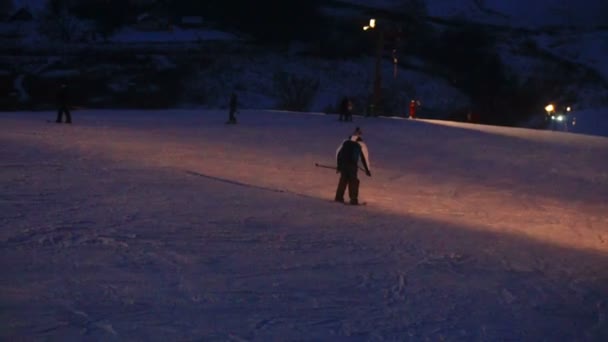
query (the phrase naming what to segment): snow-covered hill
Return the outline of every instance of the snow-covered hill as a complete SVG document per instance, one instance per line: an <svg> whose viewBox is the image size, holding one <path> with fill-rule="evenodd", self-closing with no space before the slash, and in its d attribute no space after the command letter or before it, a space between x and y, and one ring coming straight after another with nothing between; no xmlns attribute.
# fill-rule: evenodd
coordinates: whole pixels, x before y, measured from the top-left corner
<svg viewBox="0 0 608 342"><path fill-rule="evenodd" d="M537 0L533 1L521 0L506 1L502 0L425 0L430 15L440 17L459 17L481 22L519 27L536 28L547 26L581 26L590 27L608 24L608 6L604 0ZM403 5L404 1L400 0L377 0L373 1L359 0L343 0L341 2L385 9L393 9Z"/></svg>
<svg viewBox="0 0 608 342"><path fill-rule="evenodd" d="M22 42L32 50L31 56L15 56L12 47L0 62L0 82L12 100L10 108L28 108L26 99L48 105L48 86L67 76L87 91L76 100L80 106L97 107L138 103L147 106L139 96L149 99L161 99L179 84L185 87L169 102L178 107L194 107L217 108L225 105L227 94L234 90L239 91L243 106L249 108L277 108L281 98L274 82L276 73L285 72L319 82L319 88L306 111L331 111L342 96L349 95L356 99L356 112L366 112L374 72L372 58L352 58L348 60L322 60L301 56L296 48L287 53L238 51L242 44L233 34L209 29L194 30L177 28L171 32L140 32L128 27L115 33L107 45L99 42L59 44L39 35L36 23L32 23L27 30L24 25ZM606 111L608 75L608 34L603 24L605 2L561 0L527 1L427 0L428 16L447 19L460 18L505 29L531 29L524 34L516 30L511 36L501 29L497 44L501 59L522 82L560 74L565 70L577 69L571 85L563 85L563 97L557 96L547 101L576 106L577 110L599 112ZM392 97L389 115L403 115L411 98L419 99L423 104L420 116L444 118L470 107L470 98L446 79L433 73L433 65L427 65L424 59L413 57L402 51L397 51L402 65L395 81L393 65L388 55L381 67L386 97ZM335 8L345 4L360 6L349 7L348 15L359 19L366 15L364 9L372 7L390 10L401 5L400 1L389 0L377 1L344 0L327 2ZM90 61L67 66L56 62L65 51L82 51L86 53L116 51L116 56L99 58L92 67ZM184 53L201 65L199 69L189 70L182 77L176 70L172 80L142 74L155 75L184 64ZM234 41L234 47L227 53L213 54L217 41L222 43ZM45 0L18 0L15 5L41 9ZM136 56L142 60L113 64L112 60L128 59ZM108 74L99 69L113 70L114 79L107 81ZM539 114L543 113L544 104L537 109ZM46 59L40 53L54 54ZM158 60L166 61L159 66Z"/></svg>
<svg viewBox="0 0 608 342"><path fill-rule="evenodd" d="M242 110L238 125L225 125L225 111L75 111L73 125L48 124L54 112L0 114L0 307L0 340L221 340L244 341L281 340L554 340L605 341L608 337L607 313L608 283L605 272L608 262L608 138L563 133L445 122L371 118L343 124L333 116ZM315 162L333 165L335 148L357 125L361 128L370 150L372 178L362 175L360 195L369 205L355 208L332 202L338 177L333 170L313 167Z"/></svg>
<svg viewBox="0 0 608 342"><path fill-rule="evenodd" d="M608 6L604 0L537 0L533 1L519 0L504 1L500 0L425 0L430 15L442 17L461 17L490 23L511 25L512 26L536 28L546 26L566 26L570 25L577 26L599 26L608 24ZM338 0L340 2L386 9L393 9L402 5L404 1L400 0ZM49 0L12 0L15 8L28 8L34 11L42 10Z"/></svg>
<svg viewBox="0 0 608 342"><path fill-rule="evenodd" d="M537 1L515 0L507 1L493 0L426 0L431 15L444 16L459 16L473 19L477 21L510 25L510 26L536 28L546 26L580 26L591 27L601 25L606 25L608 18L607 12L608 8L605 2L601 0L549 0Z"/></svg>

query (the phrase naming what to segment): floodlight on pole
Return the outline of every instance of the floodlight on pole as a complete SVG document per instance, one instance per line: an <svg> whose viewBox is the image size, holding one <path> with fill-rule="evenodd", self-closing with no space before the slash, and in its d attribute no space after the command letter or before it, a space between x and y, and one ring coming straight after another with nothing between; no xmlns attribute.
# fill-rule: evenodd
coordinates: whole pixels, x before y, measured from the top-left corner
<svg viewBox="0 0 608 342"><path fill-rule="evenodd" d="M369 21L369 25L363 26L363 30L366 31L372 29L374 29L376 25L376 20L374 19L370 19Z"/></svg>
<svg viewBox="0 0 608 342"><path fill-rule="evenodd" d="M384 44L384 39L382 30L376 28L376 19L372 18L369 21L369 25L364 26L363 29L365 31L371 30L375 31L376 39L376 56L374 76L373 93L373 101L372 99L373 110L374 114L378 110L380 102L381 94L381 68L382 52Z"/></svg>
<svg viewBox="0 0 608 342"><path fill-rule="evenodd" d="M553 104L550 104L546 106L545 109L546 110L548 115L550 115L550 113L554 111L555 108Z"/></svg>

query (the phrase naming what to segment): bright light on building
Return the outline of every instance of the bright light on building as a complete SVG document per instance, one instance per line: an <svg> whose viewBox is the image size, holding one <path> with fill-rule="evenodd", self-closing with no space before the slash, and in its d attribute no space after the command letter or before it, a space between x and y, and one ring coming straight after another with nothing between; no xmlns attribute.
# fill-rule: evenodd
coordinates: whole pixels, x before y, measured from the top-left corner
<svg viewBox="0 0 608 342"><path fill-rule="evenodd" d="M570 112L571 111L571 107L569 105L566 109L567 112Z"/></svg>
<svg viewBox="0 0 608 342"><path fill-rule="evenodd" d="M556 120L560 122L564 121L564 116L562 115L558 115L556 119Z"/></svg>
<svg viewBox="0 0 608 342"><path fill-rule="evenodd" d="M553 112L554 110L554 105L552 104L550 104L546 106L545 109L548 113Z"/></svg>

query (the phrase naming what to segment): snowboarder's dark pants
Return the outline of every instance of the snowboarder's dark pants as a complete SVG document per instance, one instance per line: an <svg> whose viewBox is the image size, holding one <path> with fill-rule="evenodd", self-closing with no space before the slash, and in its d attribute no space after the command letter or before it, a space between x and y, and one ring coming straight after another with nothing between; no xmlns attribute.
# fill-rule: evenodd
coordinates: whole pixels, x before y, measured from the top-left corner
<svg viewBox="0 0 608 342"><path fill-rule="evenodd" d="M60 105L58 110L57 115L56 121L57 123L61 123L63 114L65 113L66 119L66 123L71 123L71 115L67 105Z"/></svg>
<svg viewBox="0 0 608 342"><path fill-rule="evenodd" d="M359 181L357 177L357 171L349 170L341 171L341 175L336 192L335 199L337 201L344 202L344 194L347 187L348 187L350 202L355 204L358 203Z"/></svg>

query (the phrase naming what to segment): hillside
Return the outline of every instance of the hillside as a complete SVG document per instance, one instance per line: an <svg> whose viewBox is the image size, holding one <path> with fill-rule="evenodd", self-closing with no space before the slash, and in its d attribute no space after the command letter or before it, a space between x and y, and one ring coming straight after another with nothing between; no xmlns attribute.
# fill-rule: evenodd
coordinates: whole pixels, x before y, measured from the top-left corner
<svg viewBox="0 0 608 342"><path fill-rule="evenodd" d="M539 28L551 26L564 26L591 27L604 26L608 24L608 8L605 2L600 0L545 0L535 1L515 0L506 2L501 0L423 0L427 7L429 15L439 17L458 17L484 23L503 25L514 27ZM401 0L378 0L374 1L358 0L339 0L334 2L352 4L391 10L398 8L408 2Z"/></svg>
<svg viewBox="0 0 608 342"><path fill-rule="evenodd" d="M35 21L11 26L9 42L0 52L0 91L9 94L0 101L1 109L45 109L52 106L54 88L65 80L78 85L73 95L76 107L95 108L117 107L122 108L216 108L225 106L228 94L234 90L239 92L243 107L309 110L319 112L334 112L339 99L346 94L354 99L356 114L367 114L374 73L373 36L358 29L372 15L377 16L381 25L402 25L408 10L394 1L324 1L324 13L329 15L328 33L318 42L296 42L280 48L269 48L250 40L246 35L225 27L210 26L193 29L176 26L169 31L141 31L129 26L120 29L104 40L92 33L90 23L75 21L74 41L66 42L51 40L40 32L39 23L43 1L21 1L38 15ZM435 1L425 1L424 15L416 16L421 26L414 33L421 36L428 31L428 37L416 38L406 35L396 47L397 73L392 62L391 41L387 39L381 67L385 115L405 115L407 101L414 99L421 101L420 116L463 121L471 111L491 124L536 125L547 102L556 103L560 107L571 106L578 111L602 111L607 107L608 69L606 61L608 32L602 24L602 2L550 1L546 4L515 1L506 7L497 1ZM456 35L453 45L442 34L450 31L457 34L461 30L484 33L491 42L488 49L461 54L462 43L475 47L478 41L467 42L466 35ZM284 74L294 78L312 89L304 99L294 100L294 90L284 80ZM473 71L486 59L491 63L477 75Z"/></svg>
<svg viewBox="0 0 608 342"><path fill-rule="evenodd" d="M458 16L465 17L482 22L505 25L516 27L539 28L551 26L566 27L570 26L579 27L596 27L608 24L607 4L600 0L557 0L533 1L515 0L506 2L498 0L427 0L430 14L438 16Z"/></svg>

